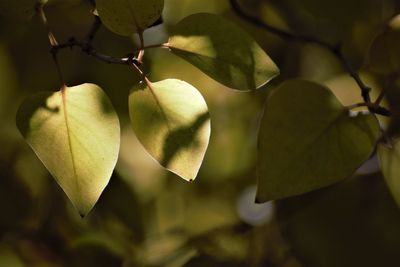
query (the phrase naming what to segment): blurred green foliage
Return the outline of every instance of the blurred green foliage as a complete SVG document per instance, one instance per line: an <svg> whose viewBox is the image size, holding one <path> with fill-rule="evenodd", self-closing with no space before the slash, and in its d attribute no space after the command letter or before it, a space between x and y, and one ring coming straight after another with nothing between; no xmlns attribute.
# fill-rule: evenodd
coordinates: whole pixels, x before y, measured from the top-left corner
<svg viewBox="0 0 400 267"><path fill-rule="evenodd" d="M266 218L264 223L256 226L239 214L238 209L242 194L256 182L255 174L256 134L259 117L269 89L273 90L280 81L292 77L299 77L326 84L332 88L343 88L342 83L350 91L359 93L353 81L343 82L345 75L340 65L329 52L313 45L283 41L261 29L251 26L233 14L227 1L166 0L163 16L164 24L151 28L145 36L148 44L164 42L172 25L187 15L198 12L216 13L235 21L253 36L281 69L281 76L257 92L243 93L232 91L215 82L187 63L163 50L146 51L145 70L153 80L172 78L184 79L198 88L205 97L212 118L212 134L208 151L196 182L189 184L164 170L146 153L134 135L129 124L127 97L132 86L138 82L140 77L128 67L101 63L77 50L62 50L60 60L68 87L85 82L93 82L105 89L121 119L122 137L119 161L110 182L93 211L82 221L66 197L15 129L15 112L24 97L38 91L57 90L58 78L51 58L45 30L36 15L29 21L9 18L3 8L0 18L0 266L172 266L270 266L293 267L397 266L400 249L400 214L378 173L353 178L346 182L311 194L276 202L274 216ZM242 0L246 10L279 27L315 36L329 41L343 43L347 57L381 88L387 79L366 63L366 53L376 35L399 10L400 2L393 0L371 1L338 1L342 4L326 10L324 1L308 0L303 6L302 1L288 0ZM71 36L83 38L93 21L88 0L50 1L46 10L51 25L59 40L66 40ZM103 53L123 57L135 47L135 41L113 34L103 26L96 36L94 47ZM340 100L344 103L354 94L341 94ZM256 204L245 203L249 210ZM268 210L272 206L259 206Z"/></svg>

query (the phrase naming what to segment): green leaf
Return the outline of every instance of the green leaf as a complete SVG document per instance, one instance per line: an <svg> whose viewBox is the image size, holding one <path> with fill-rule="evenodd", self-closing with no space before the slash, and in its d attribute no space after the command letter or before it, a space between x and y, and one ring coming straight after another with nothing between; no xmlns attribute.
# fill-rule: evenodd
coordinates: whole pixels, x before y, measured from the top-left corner
<svg viewBox="0 0 400 267"><path fill-rule="evenodd" d="M258 155L258 185L257 200L261 202L301 194L327 186L349 177L363 162L367 160L373 151L380 132L378 123L374 115L362 113L355 115L342 106L331 91L321 85L312 82L299 80L292 80L284 83L273 92L266 105L265 112L260 124Z"/></svg>
<svg viewBox="0 0 400 267"><path fill-rule="evenodd" d="M392 146L388 146L383 144L378 145L378 150L377 148L378 156L382 173L388 187L398 206L400 206L400 140L395 140Z"/></svg>
<svg viewBox="0 0 400 267"><path fill-rule="evenodd" d="M241 90L253 90L262 86L279 74L279 70L275 64L255 41L254 39L243 30L231 22L217 15L204 13L198 13L185 18L176 25L169 40L169 47L173 53L194 65L206 74L217 81L229 87Z"/></svg>
<svg viewBox="0 0 400 267"><path fill-rule="evenodd" d="M96 5L97 11L101 19L105 26L115 33L125 36L129 36L135 33L142 32L160 18L164 5L164 0L112 0L114 1L106 0L96 0Z"/></svg>
<svg viewBox="0 0 400 267"><path fill-rule="evenodd" d="M210 123L208 109L206 104L201 94L191 85L183 81L172 79L165 80L153 83L140 83L132 89L129 98L129 109L132 125L136 135L151 156L155 158L162 166L175 173L184 179L190 181L195 179L204 157L208 144L210 136Z"/></svg>
<svg viewBox="0 0 400 267"><path fill-rule="evenodd" d="M400 70L400 14L391 20L387 28L381 33L377 35L370 47L368 61L368 65L370 69L378 73L383 74L389 74L398 73Z"/></svg>
<svg viewBox="0 0 400 267"><path fill-rule="evenodd" d="M95 84L83 84L78 86L68 88L64 87L59 92L42 92L30 97L23 102L17 114L17 125L21 133L40 159L62 188L80 214L84 216L91 210L109 181L118 156L120 140L120 128L118 118L110 101L103 91Z"/></svg>

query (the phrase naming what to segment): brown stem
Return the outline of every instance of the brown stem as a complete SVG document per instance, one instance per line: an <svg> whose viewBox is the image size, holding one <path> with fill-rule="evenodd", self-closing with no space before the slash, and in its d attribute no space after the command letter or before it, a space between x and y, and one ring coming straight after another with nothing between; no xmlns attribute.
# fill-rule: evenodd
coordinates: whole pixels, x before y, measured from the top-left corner
<svg viewBox="0 0 400 267"><path fill-rule="evenodd" d="M48 35L49 42L51 46L51 50L52 57L56 67L61 83L61 88L65 87L65 82L62 73L60 65L58 61L57 53L57 49L54 48L58 46L58 43L48 23L48 21L44 11L44 7L43 4L38 4L36 9L39 15L41 20L47 31Z"/></svg>
<svg viewBox="0 0 400 267"><path fill-rule="evenodd" d="M320 46L330 51L334 54L339 61L340 61L344 68L349 74L356 82L361 90L361 94L363 98L366 103L370 103L371 101L369 93L371 89L367 86L366 86L360 77L358 72L354 70L342 53L340 45L334 45L319 39L312 36L297 34L280 29L275 27L256 17L250 15L243 11L237 0L230 0L231 7L237 15L256 26L260 27L281 38L285 40L297 41L299 42L312 43Z"/></svg>
<svg viewBox="0 0 400 267"><path fill-rule="evenodd" d="M110 64L129 65L133 62L137 65L141 64L138 59L131 55L121 58L114 57L97 52L90 43L77 41L75 38L71 38L66 42L58 45L52 48L55 50L61 50L67 48L79 47L83 53L92 56L97 59L103 62ZM162 44L156 44L143 47L143 50L147 49L156 48L170 48L166 42ZM137 52L141 50L136 50L133 52Z"/></svg>
<svg viewBox="0 0 400 267"><path fill-rule="evenodd" d="M381 106L379 106L379 104L363 102L364 103L358 103L345 107L349 110L354 109L360 107L367 107L369 111L375 114L378 114L383 116L387 116L387 117L391 116L391 112L385 108Z"/></svg>
<svg viewBox="0 0 400 267"><path fill-rule="evenodd" d="M139 32L140 45L140 49L137 57L137 60L141 63L143 62L144 52L144 43L143 32Z"/></svg>
<svg viewBox="0 0 400 267"><path fill-rule="evenodd" d="M98 16L94 16L94 21L91 27L91 28L87 34L85 39L86 41L86 43L90 44L92 43L94 39L96 34L100 28L102 24L100 18Z"/></svg>

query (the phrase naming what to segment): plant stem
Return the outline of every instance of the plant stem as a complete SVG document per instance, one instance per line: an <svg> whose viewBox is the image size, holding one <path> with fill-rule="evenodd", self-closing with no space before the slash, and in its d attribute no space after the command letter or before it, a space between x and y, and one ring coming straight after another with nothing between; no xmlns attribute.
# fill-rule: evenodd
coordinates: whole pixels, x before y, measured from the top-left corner
<svg viewBox="0 0 400 267"><path fill-rule="evenodd" d="M362 103L358 103L345 107L349 110L354 109L360 107L367 107L369 111L375 114L378 114L383 116L387 116L387 117L391 116L391 112L383 107L379 106L379 104L376 104L371 102L367 103L368 102L364 102Z"/></svg>
<svg viewBox="0 0 400 267"><path fill-rule="evenodd" d="M312 43L320 46L332 52L341 63L344 68L354 80L355 80L361 91L361 95L366 103L370 103L371 101L369 93L371 89L367 86L365 84L360 77L359 73L355 70L352 67L343 54L340 45L334 45L319 39L312 36L297 34L280 29L267 23L256 17L250 15L243 11L237 0L230 0L231 7L237 15L256 26L260 27L281 38L285 40L289 40L308 43Z"/></svg>
<svg viewBox="0 0 400 267"><path fill-rule="evenodd" d="M144 52L144 41L143 32L139 32L140 45L140 49L137 57L137 60L141 63L143 62Z"/></svg>
<svg viewBox="0 0 400 267"><path fill-rule="evenodd" d="M44 7L43 4L38 4L36 8L41 20L47 31L48 35L49 42L51 46L51 50L50 51L57 70L57 72L61 82L61 88L65 88L65 83L60 66L57 55L57 49L55 49L58 45L58 43L48 23L48 21L44 11Z"/></svg>

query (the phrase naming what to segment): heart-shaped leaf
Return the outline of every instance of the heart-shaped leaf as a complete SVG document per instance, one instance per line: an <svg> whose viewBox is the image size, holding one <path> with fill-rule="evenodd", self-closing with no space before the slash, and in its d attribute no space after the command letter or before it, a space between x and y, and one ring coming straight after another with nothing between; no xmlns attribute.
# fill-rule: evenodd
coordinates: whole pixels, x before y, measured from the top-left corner
<svg viewBox="0 0 400 267"><path fill-rule="evenodd" d="M129 36L135 33L142 32L149 26L150 26L160 18L164 5L164 0L112 0L114 1L106 0L96 0L96 5L97 11L101 19L105 26L115 33L125 36Z"/></svg>
<svg viewBox="0 0 400 267"><path fill-rule="evenodd" d="M253 90L260 87L279 74L279 70L275 64L250 35L246 32L231 22L217 15L204 13L198 13L185 18L176 25L169 40L169 47L173 53L191 63L213 79L229 87L240 90Z"/></svg>
<svg viewBox="0 0 400 267"><path fill-rule="evenodd" d="M164 167L188 181L195 179L204 157L208 145L210 134L210 120L207 106L201 94L191 85L183 81L172 79L165 80L153 83L141 83L132 89L129 98L129 108L130 116L133 128L139 140L150 154Z"/></svg>
<svg viewBox="0 0 400 267"><path fill-rule="evenodd" d="M258 144L258 185L257 200L261 202L301 194L327 186L349 177L372 154L380 132L378 123L374 115L361 113L357 115L350 115L349 111L343 107L330 90L318 84L312 82L299 80L292 80L284 83L274 91L267 102L263 117L261 121Z"/></svg>
<svg viewBox="0 0 400 267"><path fill-rule="evenodd" d="M378 153L378 156L382 173L385 179L387 185L391 193L397 204L400 206L400 140L395 140L391 146L380 144L377 149Z"/></svg>
<svg viewBox="0 0 400 267"><path fill-rule="evenodd" d="M86 215L93 207L104 189L108 183L117 160L120 142L120 129L118 117L109 99L99 87L93 84L83 84L78 86L68 88L64 86L59 92L43 92L30 97L23 102L17 114L17 126L21 133L40 159L62 188L73 204L82 216Z"/></svg>

